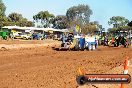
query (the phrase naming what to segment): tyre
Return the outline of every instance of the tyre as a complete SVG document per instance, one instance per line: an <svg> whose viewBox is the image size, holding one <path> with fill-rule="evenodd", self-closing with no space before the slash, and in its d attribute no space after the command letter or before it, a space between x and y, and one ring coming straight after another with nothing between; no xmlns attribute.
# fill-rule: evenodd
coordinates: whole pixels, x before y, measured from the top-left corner
<svg viewBox="0 0 132 88"><path fill-rule="evenodd" d="M6 40L7 40L7 36L4 36L3 39Z"/></svg>
<svg viewBox="0 0 132 88"><path fill-rule="evenodd" d="M125 46L123 47L128 48L129 44L127 43L123 45Z"/></svg>
<svg viewBox="0 0 132 88"><path fill-rule="evenodd" d="M86 82L86 80L84 76L77 76L76 80L79 85L84 85Z"/></svg>
<svg viewBox="0 0 132 88"><path fill-rule="evenodd" d="M117 43L114 43L114 47L118 47Z"/></svg>
<svg viewBox="0 0 132 88"><path fill-rule="evenodd" d="M116 47L116 44L114 44L114 47Z"/></svg>

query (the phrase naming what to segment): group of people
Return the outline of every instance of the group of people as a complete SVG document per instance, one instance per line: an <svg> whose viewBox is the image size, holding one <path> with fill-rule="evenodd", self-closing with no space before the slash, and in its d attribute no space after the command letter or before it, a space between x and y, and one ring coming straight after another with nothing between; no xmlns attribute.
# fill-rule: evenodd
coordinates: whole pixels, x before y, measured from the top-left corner
<svg viewBox="0 0 132 88"><path fill-rule="evenodd" d="M82 34L80 35L67 34L63 34L62 38L61 39L62 42L61 47L63 47L68 48L70 45L75 46L71 48L75 48L77 50L85 50L83 49L91 50L95 50L97 48L98 44L98 37L94 35L89 35L91 34L87 35Z"/></svg>
<svg viewBox="0 0 132 88"><path fill-rule="evenodd" d="M103 37L101 41L102 41L102 45L107 46L115 45L113 46L115 47L119 47L117 46L124 45L122 46L127 47L129 43L127 42L129 42L127 37L122 34L118 35L117 35L111 38L112 39L107 38L110 36L107 35Z"/></svg>
<svg viewBox="0 0 132 88"><path fill-rule="evenodd" d="M130 44L129 40L131 39L127 38L128 37L122 34L118 34L118 36L110 37L109 35L101 36L91 34L85 35L84 34L78 35L68 34L64 33L62 36L61 40L62 42L61 47L69 48L71 46L77 50L83 50L85 49L90 50L94 50L98 48L98 45L111 46L117 47L121 45L125 47L128 47Z"/></svg>
<svg viewBox="0 0 132 88"><path fill-rule="evenodd" d="M114 46L118 47L119 45L123 45L125 47L129 46L128 45L128 41L127 37L126 37L122 35L118 36L116 36L114 40Z"/></svg>

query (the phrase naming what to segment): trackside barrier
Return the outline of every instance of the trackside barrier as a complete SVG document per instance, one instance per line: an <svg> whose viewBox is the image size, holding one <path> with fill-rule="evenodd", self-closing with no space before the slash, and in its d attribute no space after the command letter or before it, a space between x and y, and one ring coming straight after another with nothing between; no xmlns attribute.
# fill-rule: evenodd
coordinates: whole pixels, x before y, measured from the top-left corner
<svg viewBox="0 0 132 88"><path fill-rule="evenodd" d="M92 75L88 74L86 76L86 74L85 70L79 67L78 70L78 75L80 76L79 79L80 81L77 80L78 84L82 84L81 85L86 83L86 80L90 78L91 77L92 79L95 75L97 77L102 75L95 74L97 75L93 74ZM129 76L128 79L129 77L128 81L130 82L131 79L129 74L128 73L128 69L130 62L128 59L130 58L128 57L126 57L124 64L124 69L123 74L118 75L117 77L119 77L120 76L121 78L121 75L125 74L123 75L128 76ZM127 81L122 82L124 81L122 81L120 88L126 88L126 85L127 84L123 83ZM114 74L110 74L112 75L116 76ZM110 76L108 75L106 75L106 76ZM104 76L105 78L105 74ZM91 82L90 80L89 82ZM84 77L84 75L85 75L85 76ZM108 78L109 78L110 77L108 77ZM88 81L87 80L87 82L88 82ZM114 81L113 80L113 82L114 82ZM127 82L127 83L128 83L129 82Z"/></svg>
<svg viewBox="0 0 132 88"><path fill-rule="evenodd" d="M126 57L124 65L124 74L128 74L128 68L130 61L129 62L128 57ZM126 85L125 84L121 84L121 87L119 88L126 88Z"/></svg>

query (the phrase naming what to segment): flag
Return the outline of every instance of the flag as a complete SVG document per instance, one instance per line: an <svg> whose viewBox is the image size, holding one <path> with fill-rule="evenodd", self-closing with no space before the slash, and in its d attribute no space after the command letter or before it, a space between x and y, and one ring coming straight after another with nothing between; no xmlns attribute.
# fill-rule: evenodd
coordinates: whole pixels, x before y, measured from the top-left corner
<svg viewBox="0 0 132 88"><path fill-rule="evenodd" d="M80 27L77 25L76 26L76 32L79 32Z"/></svg>

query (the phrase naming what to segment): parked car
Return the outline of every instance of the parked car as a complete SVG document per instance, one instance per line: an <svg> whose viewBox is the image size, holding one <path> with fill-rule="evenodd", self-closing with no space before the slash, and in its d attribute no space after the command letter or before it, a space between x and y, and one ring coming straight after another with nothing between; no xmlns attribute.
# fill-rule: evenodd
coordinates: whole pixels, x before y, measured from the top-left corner
<svg viewBox="0 0 132 88"><path fill-rule="evenodd" d="M32 39L41 40L45 39L44 38L44 34L37 33L33 33L32 35Z"/></svg>
<svg viewBox="0 0 132 88"><path fill-rule="evenodd" d="M28 39L26 40L31 39L31 35L26 33L18 33L17 36L16 34L14 38L19 39Z"/></svg>
<svg viewBox="0 0 132 88"><path fill-rule="evenodd" d="M25 34L21 35L22 38L28 40L30 39L31 41L31 35L29 34Z"/></svg>
<svg viewBox="0 0 132 88"><path fill-rule="evenodd" d="M15 32L14 34L13 32L14 39L21 39L24 38L20 35L22 35L22 32Z"/></svg>

